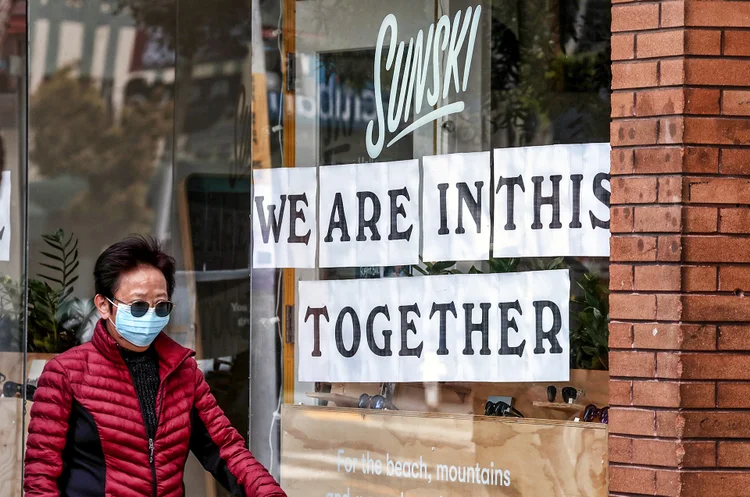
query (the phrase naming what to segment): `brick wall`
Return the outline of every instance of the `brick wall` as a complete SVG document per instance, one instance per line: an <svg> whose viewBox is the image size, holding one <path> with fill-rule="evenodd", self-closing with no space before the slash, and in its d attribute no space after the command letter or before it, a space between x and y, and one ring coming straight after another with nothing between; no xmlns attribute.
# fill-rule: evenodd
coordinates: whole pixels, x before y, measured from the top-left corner
<svg viewBox="0 0 750 497"><path fill-rule="evenodd" d="M610 383L610 495L709 496L750 496L750 248L750 1L673 0L656 2L612 0L612 151Z"/></svg>

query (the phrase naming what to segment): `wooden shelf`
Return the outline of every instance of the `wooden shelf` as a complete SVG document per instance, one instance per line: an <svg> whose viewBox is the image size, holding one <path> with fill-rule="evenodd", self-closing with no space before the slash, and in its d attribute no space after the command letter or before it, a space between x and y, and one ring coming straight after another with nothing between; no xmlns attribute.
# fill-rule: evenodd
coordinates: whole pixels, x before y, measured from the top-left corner
<svg viewBox="0 0 750 497"><path fill-rule="evenodd" d="M330 393L308 392L305 396L312 398L325 401L336 404L339 407L358 407L359 399L345 395L334 393Z"/></svg>
<svg viewBox="0 0 750 497"><path fill-rule="evenodd" d="M567 412L579 412L584 410L585 406L581 404L557 403L552 403L544 401L534 401L533 404L536 407L550 409Z"/></svg>

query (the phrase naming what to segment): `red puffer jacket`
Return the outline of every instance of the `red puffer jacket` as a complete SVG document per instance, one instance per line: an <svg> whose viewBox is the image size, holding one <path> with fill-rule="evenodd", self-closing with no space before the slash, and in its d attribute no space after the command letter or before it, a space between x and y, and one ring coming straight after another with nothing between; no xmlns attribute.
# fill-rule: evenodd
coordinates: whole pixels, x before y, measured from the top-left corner
<svg viewBox="0 0 750 497"><path fill-rule="evenodd" d="M243 439L231 425L217 404L190 350L184 348L162 333L153 344L159 358L160 390L157 399L158 427L151 449L139 402L129 371L114 341L100 321L91 342L67 351L48 363L38 383L32 408L27 444L24 487L27 497L179 497L184 495L183 474L187 457L191 449L207 469L235 495L254 497L285 497L284 493L270 475L245 447Z"/></svg>

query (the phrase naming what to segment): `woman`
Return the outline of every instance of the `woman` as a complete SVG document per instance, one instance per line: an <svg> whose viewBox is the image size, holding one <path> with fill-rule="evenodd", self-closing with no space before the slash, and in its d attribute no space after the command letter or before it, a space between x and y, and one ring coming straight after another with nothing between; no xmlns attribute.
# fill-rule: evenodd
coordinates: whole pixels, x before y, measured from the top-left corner
<svg viewBox="0 0 750 497"><path fill-rule="evenodd" d="M183 474L189 451L193 452L208 471L234 495L253 497L284 497L284 493L266 470L245 447L244 441L221 411L193 357L193 352L179 345L162 332L168 322L173 305L169 300L175 287L174 259L162 252L156 240L132 237L112 245L97 260L94 271L96 295L95 304L101 316L91 342L69 350L49 362L38 382L31 413L25 463L25 491L27 496L94 497L175 497L184 495Z"/></svg>

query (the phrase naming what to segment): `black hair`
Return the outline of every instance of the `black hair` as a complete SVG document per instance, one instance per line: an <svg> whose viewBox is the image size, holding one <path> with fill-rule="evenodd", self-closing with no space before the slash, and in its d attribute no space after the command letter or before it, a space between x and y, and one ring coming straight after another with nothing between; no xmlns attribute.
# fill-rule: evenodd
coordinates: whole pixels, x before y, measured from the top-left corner
<svg viewBox="0 0 750 497"><path fill-rule="evenodd" d="M111 299L119 286L120 278L123 274L144 265L154 267L161 271L166 280L168 296L171 297L175 287L175 259L163 251L158 241L154 237L130 236L110 246L100 255L95 264L94 272L95 286L96 293Z"/></svg>

